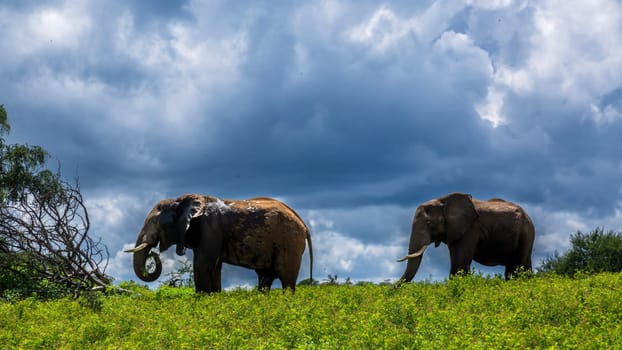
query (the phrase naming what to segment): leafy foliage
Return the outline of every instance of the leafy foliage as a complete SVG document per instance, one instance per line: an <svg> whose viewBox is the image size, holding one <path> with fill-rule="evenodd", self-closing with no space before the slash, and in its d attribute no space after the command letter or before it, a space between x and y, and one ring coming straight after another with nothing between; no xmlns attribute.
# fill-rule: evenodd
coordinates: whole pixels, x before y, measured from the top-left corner
<svg viewBox="0 0 622 350"><path fill-rule="evenodd" d="M298 282L297 286L314 286L319 284L319 282L315 279L310 278L306 278Z"/></svg>
<svg viewBox="0 0 622 350"><path fill-rule="evenodd" d="M574 279L553 275L504 281L499 277L492 278L473 275L451 278L441 283L407 283L398 288L371 284L298 287L295 294L278 290L262 293L255 290L236 290L210 295L196 295L192 288L174 288L164 285L155 291L140 290L141 295L117 295L101 296L97 301L64 299L44 302L28 299L13 303L0 303L0 342L7 348L132 348L289 349L388 348L393 349L588 348L619 348L622 344L622 299L618 296L622 286L622 274L607 273Z"/></svg>
<svg viewBox="0 0 622 350"><path fill-rule="evenodd" d="M194 288L193 265L191 260L186 259L182 261L182 265L174 271L167 274L163 284L172 287L189 287Z"/></svg>
<svg viewBox="0 0 622 350"><path fill-rule="evenodd" d="M588 273L609 272L618 272L622 271L622 233L611 231L605 232L602 228L598 228L587 234L579 232L571 236L571 241L572 247L567 253L560 255L556 252L552 257L546 258L539 270L540 273L547 273L551 272L559 274L572 276L580 271Z"/></svg>
<svg viewBox="0 0 622 350"><path fill-rule="evenodd" d="M102 287L108 284L110 280L104 273L108 258L108 252L104 245L91 239L88 235L89 225L88 214L79 187L63 181L60 175L44 168L48 155L44 149L38 146L18 145L6 145L3 137L10 129L5 108L0 105L0 298L12 300L34 295L43 298L56 298L70 293L74 294L96 286Z"/></svg>
<svg viewBox="0 0 622 350"><path fill-rule="evenodd" d="M8 122L8 117L6 111L6 110L3 105L0 105L0 137L4 134L9 132L10 128L10 126Z"/></svg>
<svg viewBox="0 0 622 350"><path fill-rule="evenodd" d="M6 111L2 105L0 105L0 205L9 202L15 202L23 199L31 192L41 195L48 193L53 193L58 191L58 175L46 169L42 168L48 156L47 152L39 146L32 146L15 144L13 145L6 145L2 137L5 134L9 132L10 128L7 117Z"/></svg>

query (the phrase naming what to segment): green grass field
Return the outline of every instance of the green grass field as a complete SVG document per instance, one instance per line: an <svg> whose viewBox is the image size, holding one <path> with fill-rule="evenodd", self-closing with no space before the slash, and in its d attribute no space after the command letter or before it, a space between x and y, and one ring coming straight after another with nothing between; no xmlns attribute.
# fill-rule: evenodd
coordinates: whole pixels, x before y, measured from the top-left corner
<svg viewBox="0 0 622 350"><path fill-rule="evenodd" d="M57 348L92 349L241 349L379 349L458 349L591 348L595 349L622 348L622 274L601 274L590 276L580 276L574 279L552 276L525 278L510 281L478 276L460 277L437 283L410 283L397 288L384 285L298 287L295 294L278 290L263 294L256 291L236 290L213 295L195 295L193 290L165 288L133 295L112 295L95 298L66 299L43 302L32 299L12 303L0 302L0 343L3 349Z"/></svg>

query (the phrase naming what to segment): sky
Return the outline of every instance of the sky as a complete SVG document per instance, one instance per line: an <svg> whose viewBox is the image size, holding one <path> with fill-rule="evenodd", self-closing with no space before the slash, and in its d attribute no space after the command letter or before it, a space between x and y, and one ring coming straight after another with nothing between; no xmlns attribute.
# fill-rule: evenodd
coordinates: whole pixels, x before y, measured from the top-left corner
<svg viewBox="0 0 622 350"><path fill-rule="evenodd" d="M364 1L143 1L1 0L0 7L0 102L8 112L11 131L6 142L40 145L51 154L50 165L69 179L78 178L91 221L90 235L108 246L110 257L106 272L117 281L136 280L131 267L131 255L121 251L133 245L146 215L158 200L195 192L234 200L264 195L279 198L297 211L311 229L314 252L314 278L324 280L329 276L376 282L399 279L406 265L395 260L406 254L414 209L425 201L459 190L479 199L500 197L522 205L537 226L532 264L537 267L547 257L570 248L570 235L595 229L622 230L622 2L613 0L570 0ZM415 280L444 280L450 272L447 246L427 250ZM255 272L227 265L223 272L223 287L256 285ZM164 253L163 279L181 263L171 248ZM309 277L308 256L304 255L299 280ZM483 274L501 273L502 269L472 265Z"/></svg>

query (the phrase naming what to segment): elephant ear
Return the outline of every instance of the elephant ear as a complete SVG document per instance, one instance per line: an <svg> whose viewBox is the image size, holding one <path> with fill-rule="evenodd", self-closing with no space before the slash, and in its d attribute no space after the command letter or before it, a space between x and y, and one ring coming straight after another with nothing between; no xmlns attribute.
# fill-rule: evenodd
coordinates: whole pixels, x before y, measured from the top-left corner
<svg viewBox="0 0 622 350"><path fill-rule="evenodd" d="M461 193L454 193L438 199L443 205L445 220L446 240L446 244L449 244L461 238L466 231L470 229L477 218L479 216L470 195Z"/></svg>
<svg viewBox="0 0 622 350"><path fill-rule="evenodd" d="M176 214L176 209L179 204L175 201L167 202L161 203L157 206L158 213L158 219L160 226L164 226L172 224L176 219L177 215Z"/></svg>
<svg viewBox="0 0 622 350"><path fill-rule="evenodd" d="M179 255L184 255L186 239L186 233L190 225L191 220L203 214L205 210L205 200L202 196L194 195L185 195L178 198L177 215L176 229L177 233L177 242L176 253Z"/></svg>

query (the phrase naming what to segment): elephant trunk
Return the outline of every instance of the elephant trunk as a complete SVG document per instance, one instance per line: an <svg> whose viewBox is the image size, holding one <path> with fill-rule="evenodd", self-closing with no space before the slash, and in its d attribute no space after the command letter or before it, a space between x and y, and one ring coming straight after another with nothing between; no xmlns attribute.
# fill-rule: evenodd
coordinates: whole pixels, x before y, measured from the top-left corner
<svg viewBox="0 0 622 350"><path fill-rule="evenodd" d="M424 251L431 242L429 236L425 235L417 235L415 231L413 227L409 247L409 254L402 258L397 261L401 261L408 260L406 269L400 279L405 282L410 282L414 277L420 265Z"/></svg>
<svg viewBox="0 0 622 350"><path fill-rule="evenodd" d="M418 269L422 259L422 255L419 256L414 258L412 258L408 259L408 261L406 269L400 279L401 280L405 282L410 282L414 277Z"/></svg>
<svg viewBox="0 0 622 350"><path fill-rule="evenodd" d="M162 271L162 265L159 256L156 252L151 252L152 246L146 243L138 243L142 241L140 236L136 243L136 247L132 249L126 250L126 252L133 252L133 266L136 276L144 282L152 282L158 279Z"/></svg>

